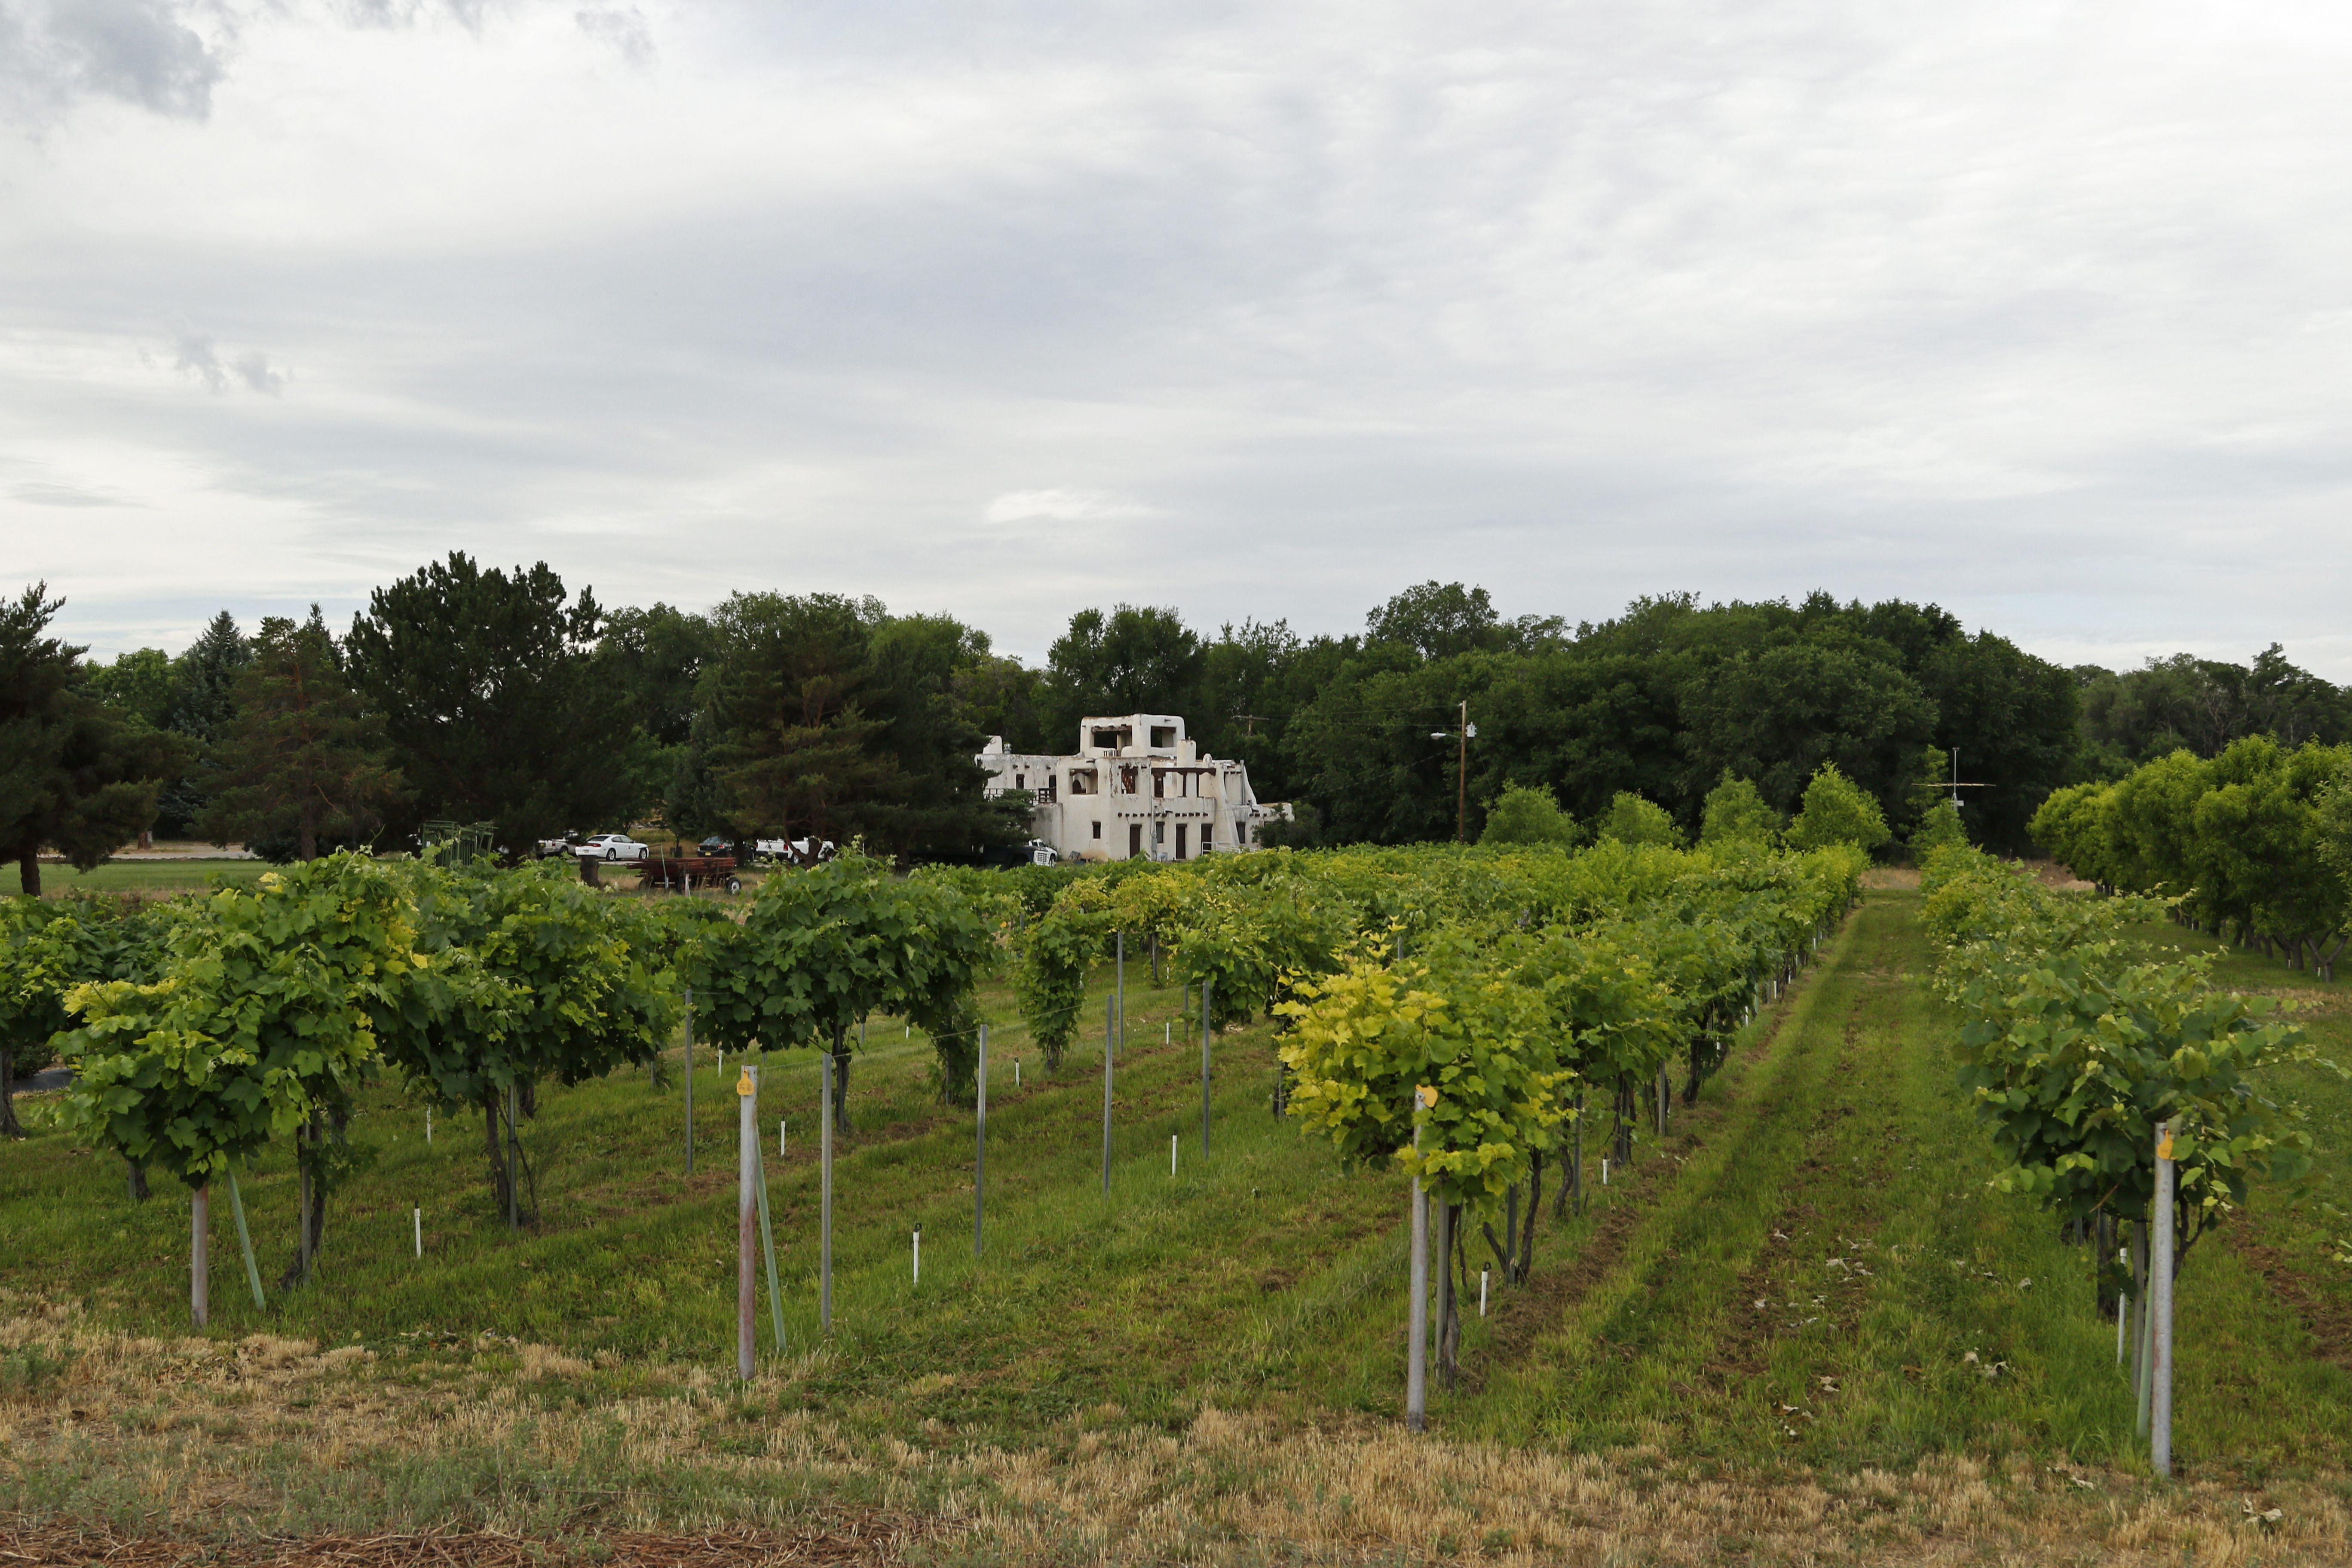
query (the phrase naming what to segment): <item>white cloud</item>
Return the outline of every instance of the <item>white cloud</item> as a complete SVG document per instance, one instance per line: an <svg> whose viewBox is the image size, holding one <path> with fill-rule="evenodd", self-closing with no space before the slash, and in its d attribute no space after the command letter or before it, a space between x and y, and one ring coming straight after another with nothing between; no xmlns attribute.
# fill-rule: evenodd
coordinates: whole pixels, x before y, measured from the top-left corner
<svg viewBox="0 0 2352 1568"><path fill-rule="evenodd" d="M1081 489L1045 489L1007 492L992 500L983 512L983 521L993 525L1026 521L1082 521L1146 516L1150 509L1114 497Z"/></svg>
<svg viewBox="0 0 2352 1568"><path fill-rule="evenodd" d="M1202 625L1254 614L1339 631L1395 587L1432 576L1486 581L1506 610L1602 616L1644 591L1914 596L2053 650L2255 649L2274 637L2340 679L2352 678L2338 611L2352 580L2341 524L2352 410L2352 184L2351 16L2160 3L2126 12L1821 0L1601 5L795 6L520 0L0 0L0 74L37 130L0 142L0 450L42 458L23 483L139 498L101 530L58 531L54 503L0 488L10 569L72 584L80 637L272 595L340 603L447 548L551 563L607 598L702 602L740 584L833 588L970 616L1011 647L1041 649L1081 604L1173 599ZM1037 549L1054 528L1147 516L1148 551L1105 527L1077 553Z"/></svg>
<svg viewBox="0 0 2352 1568"><path fill-rule="evenodd" d="M642 13L635 6L593 6L575 12L574 19L581 31L613 47L628 64L641 68L651 66L656 54L649 24Z"/></svg>

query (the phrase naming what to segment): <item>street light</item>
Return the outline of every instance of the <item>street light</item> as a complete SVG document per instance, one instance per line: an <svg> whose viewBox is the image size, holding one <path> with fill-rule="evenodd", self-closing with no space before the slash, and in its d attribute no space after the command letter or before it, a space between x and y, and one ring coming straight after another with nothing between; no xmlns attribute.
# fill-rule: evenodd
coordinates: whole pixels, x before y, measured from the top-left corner
<svg viewBox="0 0 2352 1568"><path fill-rule="evenodd" d="M1457 764L1457 843L1466 843L1466 742L1476 735L1476 728L1467 718L1466 700L1460 704L1462 725L1458 731L1432 731L1431 739L1457 738L1460 747Z"/></svg>

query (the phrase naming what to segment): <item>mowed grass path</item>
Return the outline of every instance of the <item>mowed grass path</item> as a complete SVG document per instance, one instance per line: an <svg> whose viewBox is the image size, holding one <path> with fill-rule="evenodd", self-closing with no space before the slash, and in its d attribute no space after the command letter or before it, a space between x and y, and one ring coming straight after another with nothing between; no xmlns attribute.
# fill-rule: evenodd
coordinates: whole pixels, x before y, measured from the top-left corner
<svg viewBox="0 0 2352 1568"><path fill-rule="evenodd" d="M1811 1466L1903 1466L1937 1450L2135 1466L2140 1449L2126 1387L2115 1364L2115 1327L2095 1310L2091 1258L2031 1203L1988 1191L2000 1159L1957 1084L1949 1047L1956 1024L1925 984L1932 959L1916 921L1917 894L1877 889L1833 942L1765 1038L1749 1041L1644 1163L1638 1190L1581 1222L1472 1353L1475 1384L1444 1412L1458 1431L1588 1449L1639 1443L1674 1453L1758 1459L1775 1453ZM2241 1247L2215 1239L2192 1252L2179 1287L2176 1449L2185 1467L2241 1474L2343 1467L2352 1437L2352 1381L2338 1363L2347 1348L2266 1285ZM2262 1193L2238 1236L2258 1234L2276 1194Z"/></svg>
<svg viewBox="0 0 2352 1568"><path fill-rule="evenodd" d="M2093 1310L2090 1258L2030 1203L1989 1193L1998 1157L1952 1078L1952 1019L1931 997L1915 893L1874 890L1793 990L1741 1035L1729 1062L1580 1216L1543 1219L1537 1277L1466 1325L1463 1386L1433 1402L1441 1433L1582 1451L1643 1447L1748 1465L1902 1466L1939 1451L2134 1466L2138 1449L2108 1321ZM1271 1118L1272 1032L1265 1022L1218 1038L1213 1155L1199 1153L1198 1038L1161 1044L1179 995L1129 967L1129 1047L1119 1067L1113 1194L1099 1193L1101 975L1089 999L1093 1027L1050 1081L1001 992L983 998L993 1027L987 1256L971 1257L971 1114L937 1103L926 1042L878 1019L851 1082L856 1132L837 1151L835 1332L827 1354L806 1356L815 1340L815 1074L807 1052L776 1058L761 1100L796 1402L855 1430L938 1441L1016 1444L1097 1418L1177 1427L1211 1405L1310 1421L1331 1410L1395 1415L1403 1381L1403 1185L1390 1174L1342 1170L1328 1147ZM371 1090L353 1133L366 1163L334 1202L320 1282L251 1307L225 1200L215 1203L215 1328L465 1356L494 1367L505 1340L550 1345L596 1364L569 1393L588 1403L628 1390L640 1373L732 1367L735 1097L698 1053L697 1174L682 1174L680 1097L635 1073L543 1095L525 1137L539 1182L540 1223L512 1237L487 1190L478 1121L435 1129L388 1084ZM2239 1475L2342 1467L2352 1415L2344 1344L2268 1284L2242 1246L2215 1240L2193 1254L2182 1283L2178 1450L2189 1469ZM185 1322L186 1198L168 1183L143 1206L127 1201L121 1169L49 1132L0 1152L0 1287L17 1300L74 1300L98 1322L167 1335ZM244 1183L267 1277L285 1268L294 1230L290 1161L275 1152ZM424 1208L425 1258L411 1256L411 1206ZM909 1280L910 1235L925 1236L922 1284Z"/></svg>

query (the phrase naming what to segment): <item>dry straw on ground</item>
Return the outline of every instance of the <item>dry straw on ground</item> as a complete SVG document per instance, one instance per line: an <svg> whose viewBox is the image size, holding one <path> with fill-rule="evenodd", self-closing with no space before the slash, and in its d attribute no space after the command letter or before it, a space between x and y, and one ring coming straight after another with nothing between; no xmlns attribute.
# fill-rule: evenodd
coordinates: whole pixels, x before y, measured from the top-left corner
<svg viewBox="0 0 2352 1568"><path fill-rule="evenodd" d="M96 1331L51 1307L0 1319L0 1352L50 1373L12 1384L0 1409L0 1495L32 1496L37 1477L100 1467L141 1502L136 1520L100 1522L19 1510L0 1547L0 1564L216 1561L234 1564L432 1563L492 1568L550 1553L686 1568L764 1563L1416 1563L1469 1559L1496 1564L1896 1563L2341 1563L2352 1560L2352 1520L2342 1479L2308 1479L2252 1494L2195 1482L2158 1490L2119 1473L1937 1458L1905 1472L1765 1472L1675 1460L1649 1447L1580 1455L1412 1436L1366 1418L1313 1426L1204 1407L1181 1432L1140 1425L1109 1405L1085 1414L1052 1448L972 1447L940 1426L900 1436L862 1436L799 1409L796 1390L822 1358L777 1368L746 1390L696 1368L591 1368L548 1347L483 1342L471 1356L406 1355L275 1338L151 1340ZM614 1480L551 1522L543 1487L505 1514L499 1497L474 1496L462 1530L434 1520L346 1521L341 1533L287 1537L274 1525L288 1477L254 1458L270 1449L295 1452L305 1469L364 1474L401 1462L501 1455L575 1477L606 1465ZM588 1399L550 1399L592 1375L625 1383Z"/></svg>

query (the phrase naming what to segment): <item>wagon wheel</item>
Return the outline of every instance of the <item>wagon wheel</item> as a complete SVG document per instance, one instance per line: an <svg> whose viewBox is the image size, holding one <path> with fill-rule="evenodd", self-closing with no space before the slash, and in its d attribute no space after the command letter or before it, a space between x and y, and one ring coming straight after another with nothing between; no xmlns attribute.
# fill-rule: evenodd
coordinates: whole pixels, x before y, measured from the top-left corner
<svg viewBox="0 0 2352 1568"><path fill-rule="evenodd" d="M725 883L726 890L730 894L740 894L742 889L742 883L740 877L730 875Z"/></svg>

